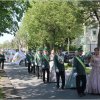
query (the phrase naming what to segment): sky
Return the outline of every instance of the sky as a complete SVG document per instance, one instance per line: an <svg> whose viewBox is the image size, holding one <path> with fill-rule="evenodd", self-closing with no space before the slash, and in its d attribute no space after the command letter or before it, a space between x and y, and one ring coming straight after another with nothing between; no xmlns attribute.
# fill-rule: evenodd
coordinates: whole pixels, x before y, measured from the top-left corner
<svg viewBox="0 0 100 100"><path fill-rule="evenodd" d="M0 36L0 44L4 43L6 41L11 41L14 37L15 36L8 34L3 35L5 36Z"/></svg>

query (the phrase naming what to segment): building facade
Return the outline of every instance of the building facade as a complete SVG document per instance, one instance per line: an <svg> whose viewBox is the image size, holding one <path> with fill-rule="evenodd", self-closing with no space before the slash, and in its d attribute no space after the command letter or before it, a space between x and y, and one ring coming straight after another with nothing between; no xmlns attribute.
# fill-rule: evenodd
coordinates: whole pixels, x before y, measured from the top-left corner
<svg viewBox="0 0 100 100"><path fill-rule="evenodd" d="M89 27L84 26L84 34L83 39L84 37L84 42L83 46L84 52L88 52L89 51L93 52L95 47L97 47L98 35L99 30L97 26L97 28L93 28L92 26L87 26Z"/></svg>

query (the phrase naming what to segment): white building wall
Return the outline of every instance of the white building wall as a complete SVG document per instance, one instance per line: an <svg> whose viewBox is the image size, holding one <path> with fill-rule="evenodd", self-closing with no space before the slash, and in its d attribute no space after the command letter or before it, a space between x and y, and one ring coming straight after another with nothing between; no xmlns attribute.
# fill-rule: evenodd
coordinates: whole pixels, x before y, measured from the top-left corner
<svg viewBox="0 0 100 100"><path fill-rule="evenodd" d="M84 47L84 52L88 52L89 51L93 52L95 47L97 47L97 42L98 32L98 28L96 28L84 27L84 42L83 49Z"/></svg>

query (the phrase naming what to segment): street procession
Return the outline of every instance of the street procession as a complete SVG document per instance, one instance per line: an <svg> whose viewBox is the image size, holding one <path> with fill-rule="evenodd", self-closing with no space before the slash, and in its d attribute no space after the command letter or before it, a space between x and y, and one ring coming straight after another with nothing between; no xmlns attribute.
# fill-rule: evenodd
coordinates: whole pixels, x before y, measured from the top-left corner
<svg viewBox="0 0 100 100"><path fill-rule="evenodd" d="M68 99L100 99L100 40L100 1L90 0L48 0L27 0L19 1L21 0L16 1L12 0L13 1L7 1L0 0L0 12L2 16L0 16L1 27L0 28L0 99L34 99L61 99L59 100Z"/></svg>
<svg viewBox="0 0 100 100"><path fill-rule="evenodd" d="M97 58L92 58L95 57L99 54L99 49L97 48L94 49L94 54L90 53L90 51L87 55L87 53L84 55L82 54L83 52L82 48L78 48L75 52L72 58L73 59L69 59L68 54L64 54L61 48L58 48L58 51L55 52L55 50L51 50L51 51L49 54L48 48L45 47L44 49L40 48L38 48L36 52L32 52L32 51L33 50L29 49L26 54L23 51L19 50L21 51L16 50L16 54L14 51L15 50L10 50L11 53L11 51L15 53L13 56L11 61L11 58L9 54L9 56L5 55L7 54L7 51L0 54L0 58L2 70L4 70L4 61L12 64L16 64L19 66L23 65L27 67L27 73L35 75L33 76L38 78L36 79L42 79L43 83L56 83L55 87L57 88L55 89L63 89L72 88L76 89L79 96L84 96L86 92L87 93L99 93L99 88L95 88L98 87L98 83L94 83L95 80L97 79L99 82L99 77L93 75L99 75L99 70L91 68L96 64L97 68L98 68L99 65L98 66L97 64L99 64L99 60L98 56ZM70 69L70 73L71 74L67 75L68 74L67 70ZM92 71L90 75L89 74L91 70L91 69L93 70ZM96 63L94 63L94 60L97 60ZM72 65L69 67L68 69L68 65ZM96 70L97 71L96 74L94 74ZM94 92L93 89L96 89ZM60 80L61 77L61 82ZM66 57L67 55L67 59ZM91 84L91 88L90 86Z"/></svg>

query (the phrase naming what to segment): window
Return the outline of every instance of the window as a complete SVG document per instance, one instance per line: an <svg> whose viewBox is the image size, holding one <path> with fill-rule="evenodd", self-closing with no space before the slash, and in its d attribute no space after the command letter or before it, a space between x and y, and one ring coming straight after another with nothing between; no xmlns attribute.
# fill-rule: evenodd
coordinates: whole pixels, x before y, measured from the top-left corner
<svg viewBox="0 0 100 100"><path fill-rule="evenodd" d="M96 35L96 31L93 31L93 35Z"/></svg>

